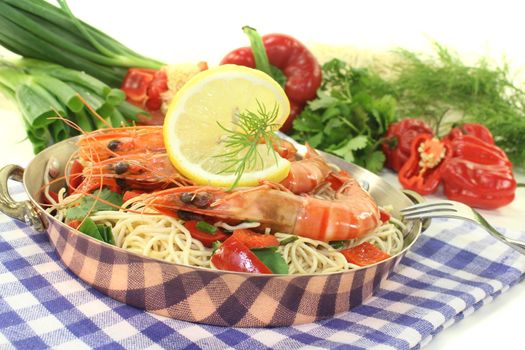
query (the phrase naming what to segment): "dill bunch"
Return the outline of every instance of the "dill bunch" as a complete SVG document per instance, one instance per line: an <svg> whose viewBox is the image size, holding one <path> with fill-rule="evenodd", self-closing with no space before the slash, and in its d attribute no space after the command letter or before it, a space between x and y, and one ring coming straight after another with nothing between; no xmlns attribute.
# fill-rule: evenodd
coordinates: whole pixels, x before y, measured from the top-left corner
<svg viewBox="0 0 525 350"><path fill-rule="evenodd" d="M481 123L490 129L498 146L502 147L516 167L525 168L525 90L521 87L514 84L507 62L499 66L491 65L488 59L482 58L473 66L465 64L458 55L434 41L435 58L423 56L405 49L394 51L400 59L391 66L394 78L388 81L387 91L397 99L397 113L401 118L414 117L424 119L434 127L438 134L443 135L455 124L470 122ZM377 88L385 89L385 84Z"/></svg>

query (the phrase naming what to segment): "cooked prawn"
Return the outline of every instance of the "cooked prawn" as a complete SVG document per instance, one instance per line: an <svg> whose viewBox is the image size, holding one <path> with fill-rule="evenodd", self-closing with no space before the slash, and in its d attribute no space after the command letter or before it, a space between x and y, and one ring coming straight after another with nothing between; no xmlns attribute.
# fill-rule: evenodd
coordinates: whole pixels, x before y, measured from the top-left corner
<svg viewBox="0 0 525 350"><path fill-rule="evenodd" d="M237 189L227 193L224 189L207 186L202 187L196 186L173 188L144 196L142 200L149 206L168 215L176 216L179 210L231 221L253 221L260 222L262 227L269 228L273 231L294 234L322 241L343 240L359 238L374 230L380 223L380 213L377 205L371 196L361 188L355 179L351 179L335 193L334 198L322 199L311 196L301 196L277 189L273 186L267 184L252 188ZM191 198L198 198L197 203Z"/></svg>
<svg viewBox="0 0 525 350"><path fill-rule="evenodd" d="M312 148L307 144L307 152L304 159L291 162L291 167L288 175L280 184L292 192L297 194L304 193L308 193L312 191L325 181L327 177L332 171L330 167L322 157Z"/></svg>
<svg viewBox="0 0 525 350"><path fill-rule="evenodd" d="M78 154L80 159L92 161L101 161L116 156L152 152L165 152L165 148L162 131L162 126L143 126L137 127L126 127L101 129L82 135L78 142L79 150Z"/></svg>
<svg viewBox="0 0 525 350"><path fill-rule="evenodd" d="M169 160L167 154L163 153L142 153L136 154L123 155L111 158L98 162L87 162L82 171L83 181L78 189L79 192L88 192L93 189L100 187L100 183L115 185L119 187L118 193L122 190L140 190L144 191L161 190L171 187L192 185L194 183L186 178L175 169Z"/></svg>

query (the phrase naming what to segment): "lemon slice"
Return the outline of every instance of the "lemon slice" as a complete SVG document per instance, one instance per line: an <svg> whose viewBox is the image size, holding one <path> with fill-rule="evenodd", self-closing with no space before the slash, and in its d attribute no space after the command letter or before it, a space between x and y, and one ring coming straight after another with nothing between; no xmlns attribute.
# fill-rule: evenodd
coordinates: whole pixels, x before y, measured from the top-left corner
<svg viewBox="0 0 525 350"><path fill-rule="evenodd" d="M283 125L290 111L289 102L283 89L268 75L260 71L238 65L223 65L197 74L180 89L171 101L165 119L163 129L165 145L172 164L185 176L200 185L231 186L237 177L232 169L228 170L225 153L229 150L224 142L230 134L221 127L232 130L241 130L238 124L239 114L247 111L256 112L260 106L265 106L270 111L277 107L277 114L274 124ZM289 171L290 163L272 152L268 152L267 145L257 145L257 150L260 157L257 162L247 163L237 186L253 186L258 184L260 180L280 181L286 177Z"/></svg>

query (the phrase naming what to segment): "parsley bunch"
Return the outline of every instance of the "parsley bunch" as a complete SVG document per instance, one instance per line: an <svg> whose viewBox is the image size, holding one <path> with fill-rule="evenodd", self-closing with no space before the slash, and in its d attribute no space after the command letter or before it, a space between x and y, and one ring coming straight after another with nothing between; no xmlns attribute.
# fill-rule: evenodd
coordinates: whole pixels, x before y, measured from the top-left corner
<svg viewBox="0 0 525 350"><path fill-rule="evenodd" d="M381 149L382 138L390 124L396 120L396 100L391 96L385 93L388 87L384 81L376 74L364 68L352 68L339 59L333 59L323 65L323 82L318 92L318 97L307 105L301 114L294 120L292 137L296 140L303 143L307 142L313 147L339 156L348 161L364 167L374 172L379 172L382 168L385 159Z"/></svg>

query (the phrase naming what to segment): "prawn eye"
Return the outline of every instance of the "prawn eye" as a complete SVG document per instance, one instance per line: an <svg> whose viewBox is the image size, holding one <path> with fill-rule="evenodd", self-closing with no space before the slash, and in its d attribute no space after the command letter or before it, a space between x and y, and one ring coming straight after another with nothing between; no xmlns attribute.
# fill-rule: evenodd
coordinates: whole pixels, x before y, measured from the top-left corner
<svg viewBox="0 0 525 350"><path fill-rule="evenodd" d="M208 207L211 202L212 197L210 193L206 192L200 192L196 193L188 192L184 192L180 194L180 199L183 203L187 204L191 204L199 208L204 208Z"/></svg>
<svg viewBox="0 0 525 350"><path fill-rule="evenodd" d="M199 208L203 208L208 207L210 203L212 198L211 194L207 192L200 192L198 193L197 193L192 201L192 204Z"/></svg>
<svg viewBox="0 0 525 350"><path fill-rule="evenodd" d="M118 162L115 166L115 173L119 175L124 173L128 171L129 165L127 162L121 161L122 162Z"/></svg>
<svg viewBox="0 0 525 350"><path fill-rule="evenodd" d="M116 151L121 143L121 141L117 140L112 140L108 142L107 148L111 150L112 151Z"/></svg>
<svg viewBox="0 0 525 350"><path fill-rule="evenodd" d="M195 195L194 193L190 192L184 192L180 194L180 199L183 203L188 204L192 203L193 199Z"/></svg>

